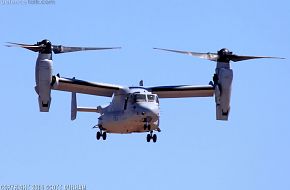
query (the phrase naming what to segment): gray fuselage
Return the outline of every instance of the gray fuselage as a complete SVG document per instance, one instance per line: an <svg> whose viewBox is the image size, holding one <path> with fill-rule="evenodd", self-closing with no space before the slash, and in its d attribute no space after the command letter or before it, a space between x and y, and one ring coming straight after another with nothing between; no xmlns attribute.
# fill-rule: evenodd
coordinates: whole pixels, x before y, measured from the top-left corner
<svg viewBox="0 0 290 190"><path fill-rule="evenodd" d="M159 110L160 112L158 96L149 92L145 89L141 87L131 87L120 91L114 94L113 99L109 106L102 108L102 112L98 122L98 126L103 130L109 133L124 133L141 132L145 132L155 130L159 130Z"/></svg>

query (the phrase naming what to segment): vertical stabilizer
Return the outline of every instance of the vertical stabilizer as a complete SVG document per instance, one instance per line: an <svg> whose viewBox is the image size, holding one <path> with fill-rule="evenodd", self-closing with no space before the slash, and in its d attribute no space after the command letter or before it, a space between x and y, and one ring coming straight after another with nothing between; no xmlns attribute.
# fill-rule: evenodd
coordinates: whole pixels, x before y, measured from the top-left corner
<svg viewBox="0 0 290 190"><path fill-rule="evenodd" d="M77 106L76 93L74 92L72 92L71 105L71 120L75 120L77 116Z"/></svg>

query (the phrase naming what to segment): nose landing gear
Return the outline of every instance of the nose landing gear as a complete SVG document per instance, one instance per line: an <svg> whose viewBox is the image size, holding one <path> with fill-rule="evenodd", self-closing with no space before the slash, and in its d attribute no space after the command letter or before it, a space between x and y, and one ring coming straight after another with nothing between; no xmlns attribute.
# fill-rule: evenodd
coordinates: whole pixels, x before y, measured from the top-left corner
<svg viewBox="0 0 290 190"><path fill-rule="evenodd" d="M152 131L150 131L150 134L147 134L147 139L146 137L147 142L150 142L151 140L152 139L155 144L157 140L157 135L152 133L154 132Z"/></svg>
<svg viewBox="0 0 290 190"><path fill-rule="evenodd" d="M144 129L146 132L146 130L150 131L151 128L150 123L149 125L147 121L144 125Z"/></svg>
<svg viewBox="0 0 290 190"><path fill-rule="evenodd" d="M144 128L145 132L146 130L150 131L151 129L150 121L153 119L151 117L147 117L143 119L144 124Z"/></svg>

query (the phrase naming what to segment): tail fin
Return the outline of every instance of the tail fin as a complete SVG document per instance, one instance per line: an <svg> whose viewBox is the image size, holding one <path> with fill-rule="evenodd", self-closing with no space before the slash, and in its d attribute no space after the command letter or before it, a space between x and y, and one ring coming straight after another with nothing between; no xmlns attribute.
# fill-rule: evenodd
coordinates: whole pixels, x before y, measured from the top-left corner
<svg viewBox="0 0 290 190"><path fill-rule="evenodd" d="M90 112L101 113L103 112L103 108L101 106L95 107L77 107L76 93L74 92L72 92L71 105L71 120L75 120L77 116L77 112L79 111L80 112Z"/></svg>
<svg viewBox="0 0 290 190"><path fill-rule="evenodd" d="M77 116L77 106L76 93L74 92L72 92L71 105L71 120L75 120Z"/></svg>

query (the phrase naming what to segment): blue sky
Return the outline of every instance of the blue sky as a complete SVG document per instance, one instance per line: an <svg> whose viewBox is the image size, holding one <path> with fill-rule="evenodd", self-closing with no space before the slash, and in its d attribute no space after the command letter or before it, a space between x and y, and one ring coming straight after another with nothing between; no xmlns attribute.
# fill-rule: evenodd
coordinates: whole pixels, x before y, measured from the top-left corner
<svg viewBox="0 0 290 190"><path fill-rule="evenodd" d="M109 135L107 141L96 141L95 136L96 131L90 128L97 123L97 115L90 113L79 113L76 121L70 121L70 93L54 92L50 113L40 113L34 88L34 71L36 54L26 50L0 46L1 56L1 79L0 176L0 184L60 185L73 184L84 184L89 189L216 189L224 190L290 189L290 127L289 115L290 111L289 71L290 33L290 3L284 0L268 1L249 0L237 1L192 1L188 0L148 1L66 1L55 0L55 5L38 5L26 4L10 5L2 1L0 7L1 43L9 41L15 42L34 43L45 38L49 39L55 44L87 46L123 46L121 50L54 55L54 72L66 77L74 77L85 80L125 85L137 85L140 79L144 80L145 85L206 84L210 81L215 68L214 63L182 55L156 51L151 48L158 47L205 52L214 52L225 47L238 54L253 55L280 56L287 60L251 60L232 64L234 76L230 118L228 122L215 121L215 104L213 98L161 99L161 126L162 132L158 134L158 142L154 144L145 142L146 134L116 135ZM111 99L82 95L78 95L78 104L82 106L94 106L107 104Z"/></svg>

